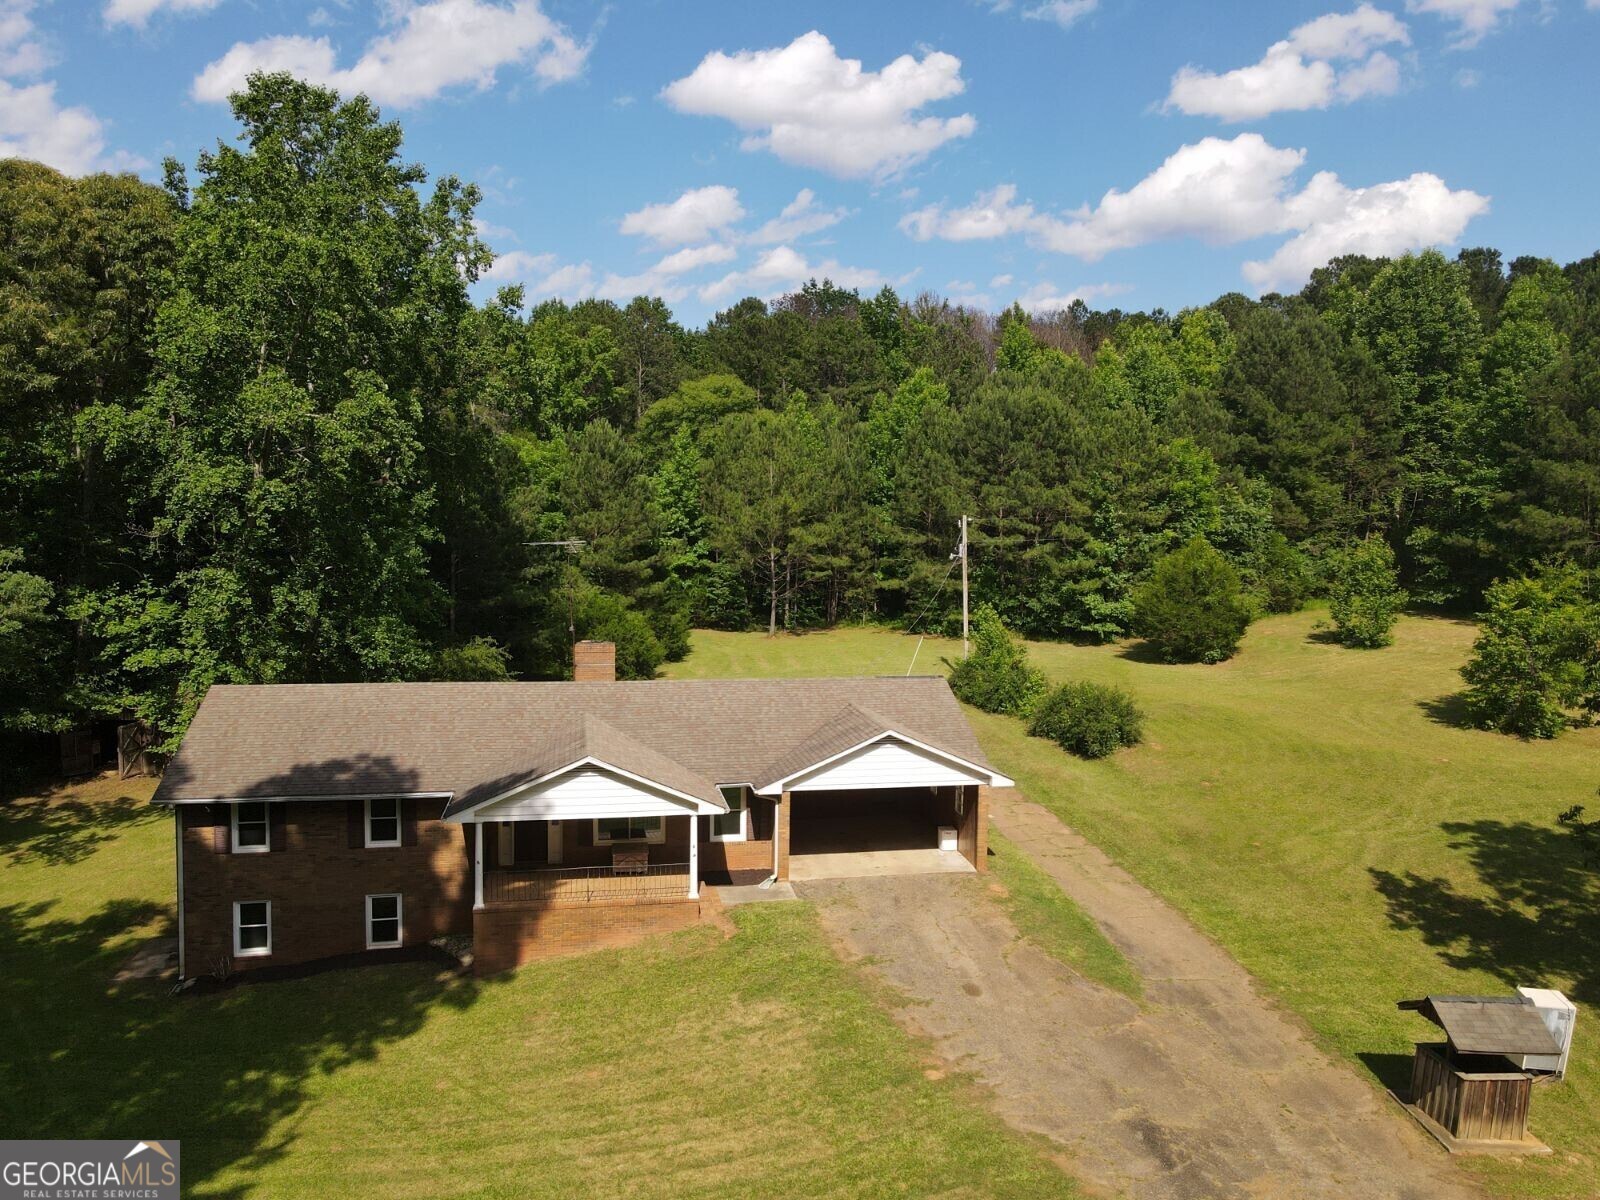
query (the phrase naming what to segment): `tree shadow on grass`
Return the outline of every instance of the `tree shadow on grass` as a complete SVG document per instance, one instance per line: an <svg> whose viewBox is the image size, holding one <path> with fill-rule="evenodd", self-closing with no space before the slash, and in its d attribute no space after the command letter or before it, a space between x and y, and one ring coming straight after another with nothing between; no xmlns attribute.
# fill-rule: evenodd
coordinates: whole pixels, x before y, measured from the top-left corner
<svg viewBox="0 0 1600 1200"><path fill-rule="evenodd" d="M9 866L37 862L58 866L81 862L104 843L118 839L128 827L169 819L161 810L153 808L148 801L125 795L109 801L53 800L48 796L23 798L0 804L0 846L9 858Z"/></svg>
<svg viewBox="0 0 1600 1200"><path fill-rule="evenodd" d="M1375 885L1387 902L1389 920L1398 928L1417 931L1451 966L1487 973L1509 985L1558 986L1579 1002L1600 1003L1600 876L1585 866L1572 836L1554 825L1481 820L1441 824L1455 850L1464 851L1482 883L1482 891L1463 892L1446 878L1370 869Z"/></svg>
<svg viewBox="0 0 1600 1200"><path fill-rule="evenodd" d="M1436 724L1459 729L1469 729L1474 728L1467 705L1465 694L1458 692L1430 699L1418 700L1417 706L1429 720Z"/></svg>
<svg viewBox="0 0 1600 1200"><path fill-rule="evenodd" d="M1156 646L1147 640L1137 639L1122 644L1117 651L1118 657L1136 663L1163 665L1169 665Z"/></svg>
<svg viewBox="0 0 1600 1200"><path fill-rule="evenodd" d="M224 1169L256 1171L287 1153L294 1140L292 1118L308 1098L308 1085L317 1078L372 1058L382 1046L410 1036L441 1006L457 1009L472 1005L484 985L419 962L332 972L305 980L244 986L205 996L171 996L165 985L146 980L112 989L107 982L116 964L153 925L172 925L168 907L143 900L113 900L82 921L52 916L55 901L0 906L0 1013L6 1014L5 1049L0 1055L0 1126L10 1138L163 1137L182 1139L185 1193L197 1188L216 1196L239 1196L249 1187L217 1187L213 1182Z"/></svg>

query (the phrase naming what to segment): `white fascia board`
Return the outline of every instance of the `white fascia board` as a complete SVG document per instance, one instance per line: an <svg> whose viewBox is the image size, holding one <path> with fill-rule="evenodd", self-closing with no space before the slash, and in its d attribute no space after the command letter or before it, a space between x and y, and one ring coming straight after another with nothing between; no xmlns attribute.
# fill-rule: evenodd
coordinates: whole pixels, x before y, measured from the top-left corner
<svg viewBox="0 0 1600 1200"><path fill-rule="evenodd" d="M756 794L769 797L780 795L792 781L810 774L884 740L897 740L919 749L943 761L971 772L988 778L988 786L1003 787L1015 786L1013 780L989 768L980 766L951 753L891 729L874 735L842 751L786 775L764 786L753 789Z"/></svg>
<svg viewBox="0 0 1600 1200"><path fill-rule="evenodd" d="M524 781L498 794L486 798L445 818L448 823L468 823L472 821L472 814L483 808L578 770L589 768L607 771L648 790L655 791L686 804L697 816L729 812L726 802L720 798L714 803L617 767L594 756L587 756L535 778Z"/></svg>

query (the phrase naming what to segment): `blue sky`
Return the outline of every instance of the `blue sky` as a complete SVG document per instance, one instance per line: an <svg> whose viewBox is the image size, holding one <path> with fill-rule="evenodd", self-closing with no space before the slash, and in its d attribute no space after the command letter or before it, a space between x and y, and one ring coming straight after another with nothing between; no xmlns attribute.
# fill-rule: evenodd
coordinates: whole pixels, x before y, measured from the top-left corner
<svg viewBox="0 0 1600 1200"><path fill-rule="evenodd" d="M1080 296L1099 306L1183 308L1228 291L1295 290L1331 254L1486 244L1567 261L1599 250L1600 142L1594 65L1600 45L1600 0L1391 0L1233 4L1136 0L928 0L916 4L535 0L0 0L0 153L40 158L70 172L126 167L155 178L165 154L192 163L198 150L235 132L223 98L252 66L283 67L348 91L365 90L405 126L409 157L481 184L483 234L501 255L490 283L522 282L532 297L662 293L691 324L747 294L774 296L816 273L871 291L886 281L906 295L927 289L995 309L1018 299L1040 311Z"/></svg>

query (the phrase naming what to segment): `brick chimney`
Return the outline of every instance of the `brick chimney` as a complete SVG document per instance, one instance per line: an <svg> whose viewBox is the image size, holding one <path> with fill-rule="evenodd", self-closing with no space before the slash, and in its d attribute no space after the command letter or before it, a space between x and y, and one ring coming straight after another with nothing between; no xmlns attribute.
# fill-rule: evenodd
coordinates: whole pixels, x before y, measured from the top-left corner
<svg viewBox="0 0 1600 1200"><path fill-rule="evenodd" d="M574 672L573 677L575 681L616 681L615 661L616 651L614 642L590 641L578 641L574 647Z"/></svg>

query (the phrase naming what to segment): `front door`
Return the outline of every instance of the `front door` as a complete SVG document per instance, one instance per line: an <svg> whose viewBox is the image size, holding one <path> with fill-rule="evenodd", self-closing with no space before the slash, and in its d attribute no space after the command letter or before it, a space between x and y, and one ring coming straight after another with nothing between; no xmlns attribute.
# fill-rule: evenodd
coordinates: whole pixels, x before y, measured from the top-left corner
<svg viewBox="0 0 1600 1200"><path fill-rule="evenodd" d="M549 821L518 821L514 823L514 860L518 865L529 864L541 864L548 861L548 851L549 839L548 831Z"/></svg>

